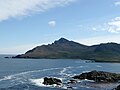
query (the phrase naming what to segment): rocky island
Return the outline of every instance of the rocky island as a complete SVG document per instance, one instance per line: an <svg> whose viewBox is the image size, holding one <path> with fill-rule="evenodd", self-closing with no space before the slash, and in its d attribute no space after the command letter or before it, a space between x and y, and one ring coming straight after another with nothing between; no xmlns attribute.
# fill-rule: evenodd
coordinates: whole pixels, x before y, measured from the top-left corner
<svg viewBox="0 0 120 90"><path fill-rule="evenodd" d="M99 61L102 62L102 61L105 62L120 62L120 44L114 43L101 43L103 44L89 46L85 45L72 41L70 41L64 38L60 38L60 39L51 44L39 46L36 47L31 50L28 51L24 54L18 55L12 58L26 58L41 59L45 58L46 59L74 59L93 60L99 62Z"/></svg>

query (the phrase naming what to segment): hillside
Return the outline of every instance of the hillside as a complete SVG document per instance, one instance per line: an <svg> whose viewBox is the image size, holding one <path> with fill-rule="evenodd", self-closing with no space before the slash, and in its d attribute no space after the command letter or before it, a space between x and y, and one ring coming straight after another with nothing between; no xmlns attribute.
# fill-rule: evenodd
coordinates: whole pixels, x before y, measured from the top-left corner
<svg viewBox="0 0 120 90"><path fill-rule="evenodd" d="M43 58L50 59L86 59L98 61L118 61L119 63L120 59L120 44L114 43L106 43L97 45L89 46L88 46L81 44L78 43L73 41L70 41L64 38L62 38L58 40L51 44L39 46L36 47L31 50L27 51L25 54L19 55L18 55L12 58L34 58L39 59Z"/></svg>

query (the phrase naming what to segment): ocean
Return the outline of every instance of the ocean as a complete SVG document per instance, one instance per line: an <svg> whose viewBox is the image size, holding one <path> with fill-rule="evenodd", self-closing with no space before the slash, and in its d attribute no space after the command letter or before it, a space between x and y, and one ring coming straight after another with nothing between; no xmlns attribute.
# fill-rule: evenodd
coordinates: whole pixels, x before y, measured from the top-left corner
<svg viewBox="0 0 120 90"><path fill-rule="evenodd" d="M84 80L78 80L78 83L67 85L69 84L65 84L69 81L68 80L72 79L72 76L80 74L84 72L88 72L94 70L111 72L120 73L120 63L100 63L92 62L88 60L72 59L21 59L3 58L5 57L1 55L0 58L0 90L110 90L118 85L118 83L95 83L94 81ZM53 77L61 79L64 84L64 85L60 87L54 86L53 85L51 86L43 85L43 78L46 77ZM67 87L72 87L72 89L67 89Z"/></svg>

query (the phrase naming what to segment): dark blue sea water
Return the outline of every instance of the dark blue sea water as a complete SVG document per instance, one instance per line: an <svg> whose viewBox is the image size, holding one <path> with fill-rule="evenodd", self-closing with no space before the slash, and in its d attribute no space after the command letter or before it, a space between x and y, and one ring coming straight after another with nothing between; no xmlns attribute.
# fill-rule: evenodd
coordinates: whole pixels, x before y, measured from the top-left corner
<svg viewBox="0 0 120 90"><path fill-rule="evenodd" d="M83 72L87 72L93 70L107 71L110 72L120 73L120 63L100 63L90 62L83 60L76 59L78 60L72 59L13 59L9 58L9 59L3 57L5 56L0 56L0 90L66 90L68 86L69 87L72 86L73 88L73 90L110 90L118 85L116 84L118 83L111 83L105 84L103 83L99 84L99 83L97 84L91 81L86 80L82 81L78 81L78 83L69 85L65 84L64 85L60 87L48 86L46 86L42 84L44 76L45 77L54 77L59 78L65 83L70 79L72 79L71 77L77 74L79 74ZM70 90L72 89L67 89Z"/></svg>

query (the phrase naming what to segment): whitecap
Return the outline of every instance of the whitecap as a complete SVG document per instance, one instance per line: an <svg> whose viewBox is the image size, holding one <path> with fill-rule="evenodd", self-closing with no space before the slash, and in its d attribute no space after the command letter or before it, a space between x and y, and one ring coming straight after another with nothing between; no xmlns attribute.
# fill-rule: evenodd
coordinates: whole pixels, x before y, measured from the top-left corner
<svg viewBox="0 0 120 90"><path fill-rule="evenodd" d="M19 73L11 75L5 76L3 77L5 78L0 79L0 83L3 83L2 81L6 81L4 83L9 83L5 85L7 85L11 83L12 85L22 83L29 83L29 82L35 85L43 87L58 87L63 88L63 86L53 85L51 86L47 85L47 86L43 84L43 78L40 78L44 76L37 77L35 77L39 79L35 79L34 75L38 74L37 73L49 71L53 70L57 70L58 74L58 76L51 74L56 77L62 81L66 81L68 78L65 77L70 77L75 74L71 73L73 72L69 72L70 70L75 68L77 67L73 67L69 66L68 67L52 68L48 69L36 70L24 72ZM50 76L52 75L47 75Z"/></svg>
<svg viewBox="0 0 120 90"><path fill-rule="evenodd" d="M71 66L67 67L66 67L61 70L59 74L60 75L66 77L67 75L67 77L71 76L71 72L68 70L73 68L75 67L69 67Z"/></svg>
<svg viewBox="0 0 120 90"><path fill-rule="evenodd" d="M103 66L98 65L95 67L101 68Z"/></svg>
<svg viewBox="0 0 120 90"><path fill-rule="evenodd" d="M51 69L47 69L37 70L31 71L23 72L11 75L5 76L3 77L5 78L0 79L0 81L8 80L19 77L22 76L20 77L25 77L25 75L33 73L41 72L53 70L58 70L62 68L49 68Z"/></svg>
<svg viewBox="0 0 120 90"><path fill-rule="evenodd" d="M0 79L0 81L7 80L13 79L12 78L12 76L4 76L4 78Z"/></svg>
<svg viewBox="0 0 120 90"><path fill-rule="evenodd" d="M63 88L63 85L62 84L60 85L55 84L51 85L45 85L43 84L44 80L44 78L40 78L36 79L30 79L30 82L34 85L41 87L50 87ZM62 82L62 78L57 78L60 79ZM55 78L57 77L52 77Z"/></svg>
<svg viewBox="0 0 120 90"><path fill-rule="evenodd" d="M89 71L82 71L82 73L87 73L91 71Z"/></svg>
<svg viewBox="0 0 120 90"><path fill-rule="evenodd" d="M39 78L41 79L30 79L31 83L35 84L35 85L44 87L47 86L43 84L44 80L44 78Z"/></svg>

